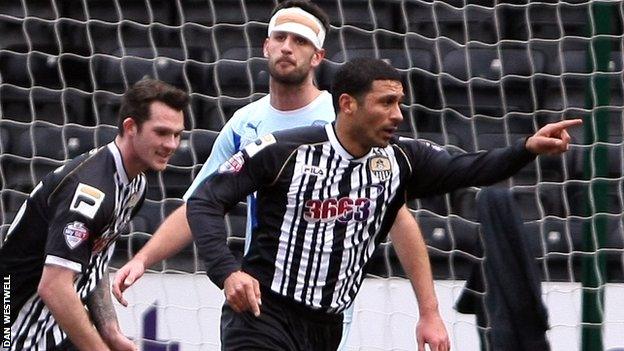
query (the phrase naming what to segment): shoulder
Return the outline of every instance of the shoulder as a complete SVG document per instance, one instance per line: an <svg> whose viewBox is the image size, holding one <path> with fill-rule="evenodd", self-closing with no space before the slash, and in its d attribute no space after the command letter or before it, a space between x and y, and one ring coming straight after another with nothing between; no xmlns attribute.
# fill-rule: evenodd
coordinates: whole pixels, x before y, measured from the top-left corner
<svg viewBox="0 0 624 351"><path fill-rule="evenodd" d="M255 112L259 109L263 109L267 108L270 104L270 94L263 97L242 107L238 109L233 113L232 118L227 122L234 124L242 124L255 117L256 113Z"/></svg>
<svg viewBox="0 0 624 351"><path fill-rule="evenodd" d="M321 142L329 140L325 129L325 125L312 125L310 126L306 126L283 130L272 133L279 143L300 144L309 144Z"/></svg>
<svg viewBox="0 0 624 351"><path fill-rule="evenodd" d="M115 201L114 194L109 193L115 189L113 175L115 167L112 157L105 146L79 156L71 160L66 164L47 175L43 181L45 201L48 205L63 203L70 200L70 211L77 212L92 220L104 201Z"/></svg>
<svg viewBox="0 0 624 351"><path fill-rule="evenodd" d="M328 141L327 134L325 130L325 126L304 126L275 132L265 135L254 142L249 144L243 148L248 157L253 157L262 151L262 154L284 155L288 154L302 145L316 144Z"/></svg>

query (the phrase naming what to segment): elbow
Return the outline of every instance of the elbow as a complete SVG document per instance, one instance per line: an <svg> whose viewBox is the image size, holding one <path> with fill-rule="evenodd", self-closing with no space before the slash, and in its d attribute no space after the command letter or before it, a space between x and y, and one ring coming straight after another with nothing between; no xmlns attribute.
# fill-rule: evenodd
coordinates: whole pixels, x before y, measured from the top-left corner
<svg viewBox="0 0 624 351"><path fill-rule="evenodd" d="M47 306L49 302L54 295L54 283L48 279L44 279L44 277L42 277L37 288L37 293L38 295Z"/></svg>

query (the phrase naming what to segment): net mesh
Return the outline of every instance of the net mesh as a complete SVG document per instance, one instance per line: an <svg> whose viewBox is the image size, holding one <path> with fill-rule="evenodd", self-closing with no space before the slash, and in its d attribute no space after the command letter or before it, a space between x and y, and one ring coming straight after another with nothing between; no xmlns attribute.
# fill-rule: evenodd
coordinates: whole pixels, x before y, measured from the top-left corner
<svg viewBox="0 0 624 351"><path fill-rule="evenodd" d="M623 9L620 1L511 1L328 0L315 2L330 15L332 28L326 40L326 59L316 76L320 86L327 89L333 72L346 60L361 56L384 58L401 70L406 90L402 135L431 140L454 152L476 151L506 145L531 133L548 122L577 117L585 118L585 127L572 130L573 143L569 152L562 156L541 157L502 185L509 186L526 224L526 235L545 282L544 300L572 299L577 312L573 318L551 318L551 341L556 343L580 332L581 259L590 258L589 270L603 272L596 286L601 289L623 281L624 249L622 176L623 142L622 110L624 93L622 62ZM165 1L146 0L5 1L0 4L0 217L4 234L18 209L39 179L68 159L111 140L116 132L116 115L123 90L146 74L190 91L192 97L181 146L164 172L149 174L148 200L117 246L114 265L119 266L145 243L163 218L182 203L180 198L209 154L214 137L236 109L267 94L269 78L262 50L270 13L277 1L187 0ZM483 261L475 203L476 187L409 203L425 234L440 294L455 300L474 264ZM389 242L376 252L370 274L391 285L395 276L404 276ZM201 273L202 266L191 246L175 258L155 268L159 272ZM244 235L244 205L228 216L228 231L232 237ZM460 335L467 323L472 329L476 325L451 311L444 317L452 335ZM610 317L605 305L599 304L606 330L623 329L623 316ZM374 308L361 304L355 315L376 315ZM170 298L166 306L179 304ZM556 282L572 283L564 288Z"/></svg>

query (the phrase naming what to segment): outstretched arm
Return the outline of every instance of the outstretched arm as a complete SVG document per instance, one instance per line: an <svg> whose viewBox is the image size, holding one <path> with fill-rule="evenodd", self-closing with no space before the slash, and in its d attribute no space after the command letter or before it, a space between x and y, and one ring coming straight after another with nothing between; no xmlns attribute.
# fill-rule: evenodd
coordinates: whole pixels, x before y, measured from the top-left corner
<svg viewBox="0 0 624 351"><path fill-rule="evenodd" d="M113 295L123 306L127 306L127 302L123 296L123 292L138 280L144 273L146 269L152 265L170 257L181 251L181 250L192 242L192 234L186 216L186 204L183 204L166 218L165 220L143 248L129 261L117 271L113 284Z"/></svg>
<svg viewBox="0 0 624 351"><path fill-rule="evenodd" d="M112 301L110 290L110 283L108 273L104 273L102 278L97 285L95 289L87 299L87 306L93 323L108 346L113 350L125 350L129 351L136 350L135 345L128 338L124 336L120 329Z"/></svg>
<svg viewBox="0 0 624 351"><path fill-rule="evenodd" d="M426 246L420 228L405 205L399 210L394 224L390 232L390 236L393 242L396 253L411 283L416 296L419 308L419 320L416 331L417 342L419 351L425 351L424 345L428 344L432 351L445 351L450 350L450 341L444 324L438 310L438 301L434 290L432 274Z"/></svg>

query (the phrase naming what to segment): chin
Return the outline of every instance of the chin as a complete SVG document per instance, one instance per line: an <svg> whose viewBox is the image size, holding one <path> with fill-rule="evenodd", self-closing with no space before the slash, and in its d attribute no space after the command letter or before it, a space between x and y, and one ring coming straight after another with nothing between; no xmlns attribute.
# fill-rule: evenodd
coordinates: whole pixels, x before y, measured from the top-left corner
<svg viewBox="0 0 624 351"><path fill-rule="evenodd" d="M154 163L150 168L154 171L160 172L158 171L164 171L166 169L167 165L167 163L161 164L163 163Z"/></svg>

